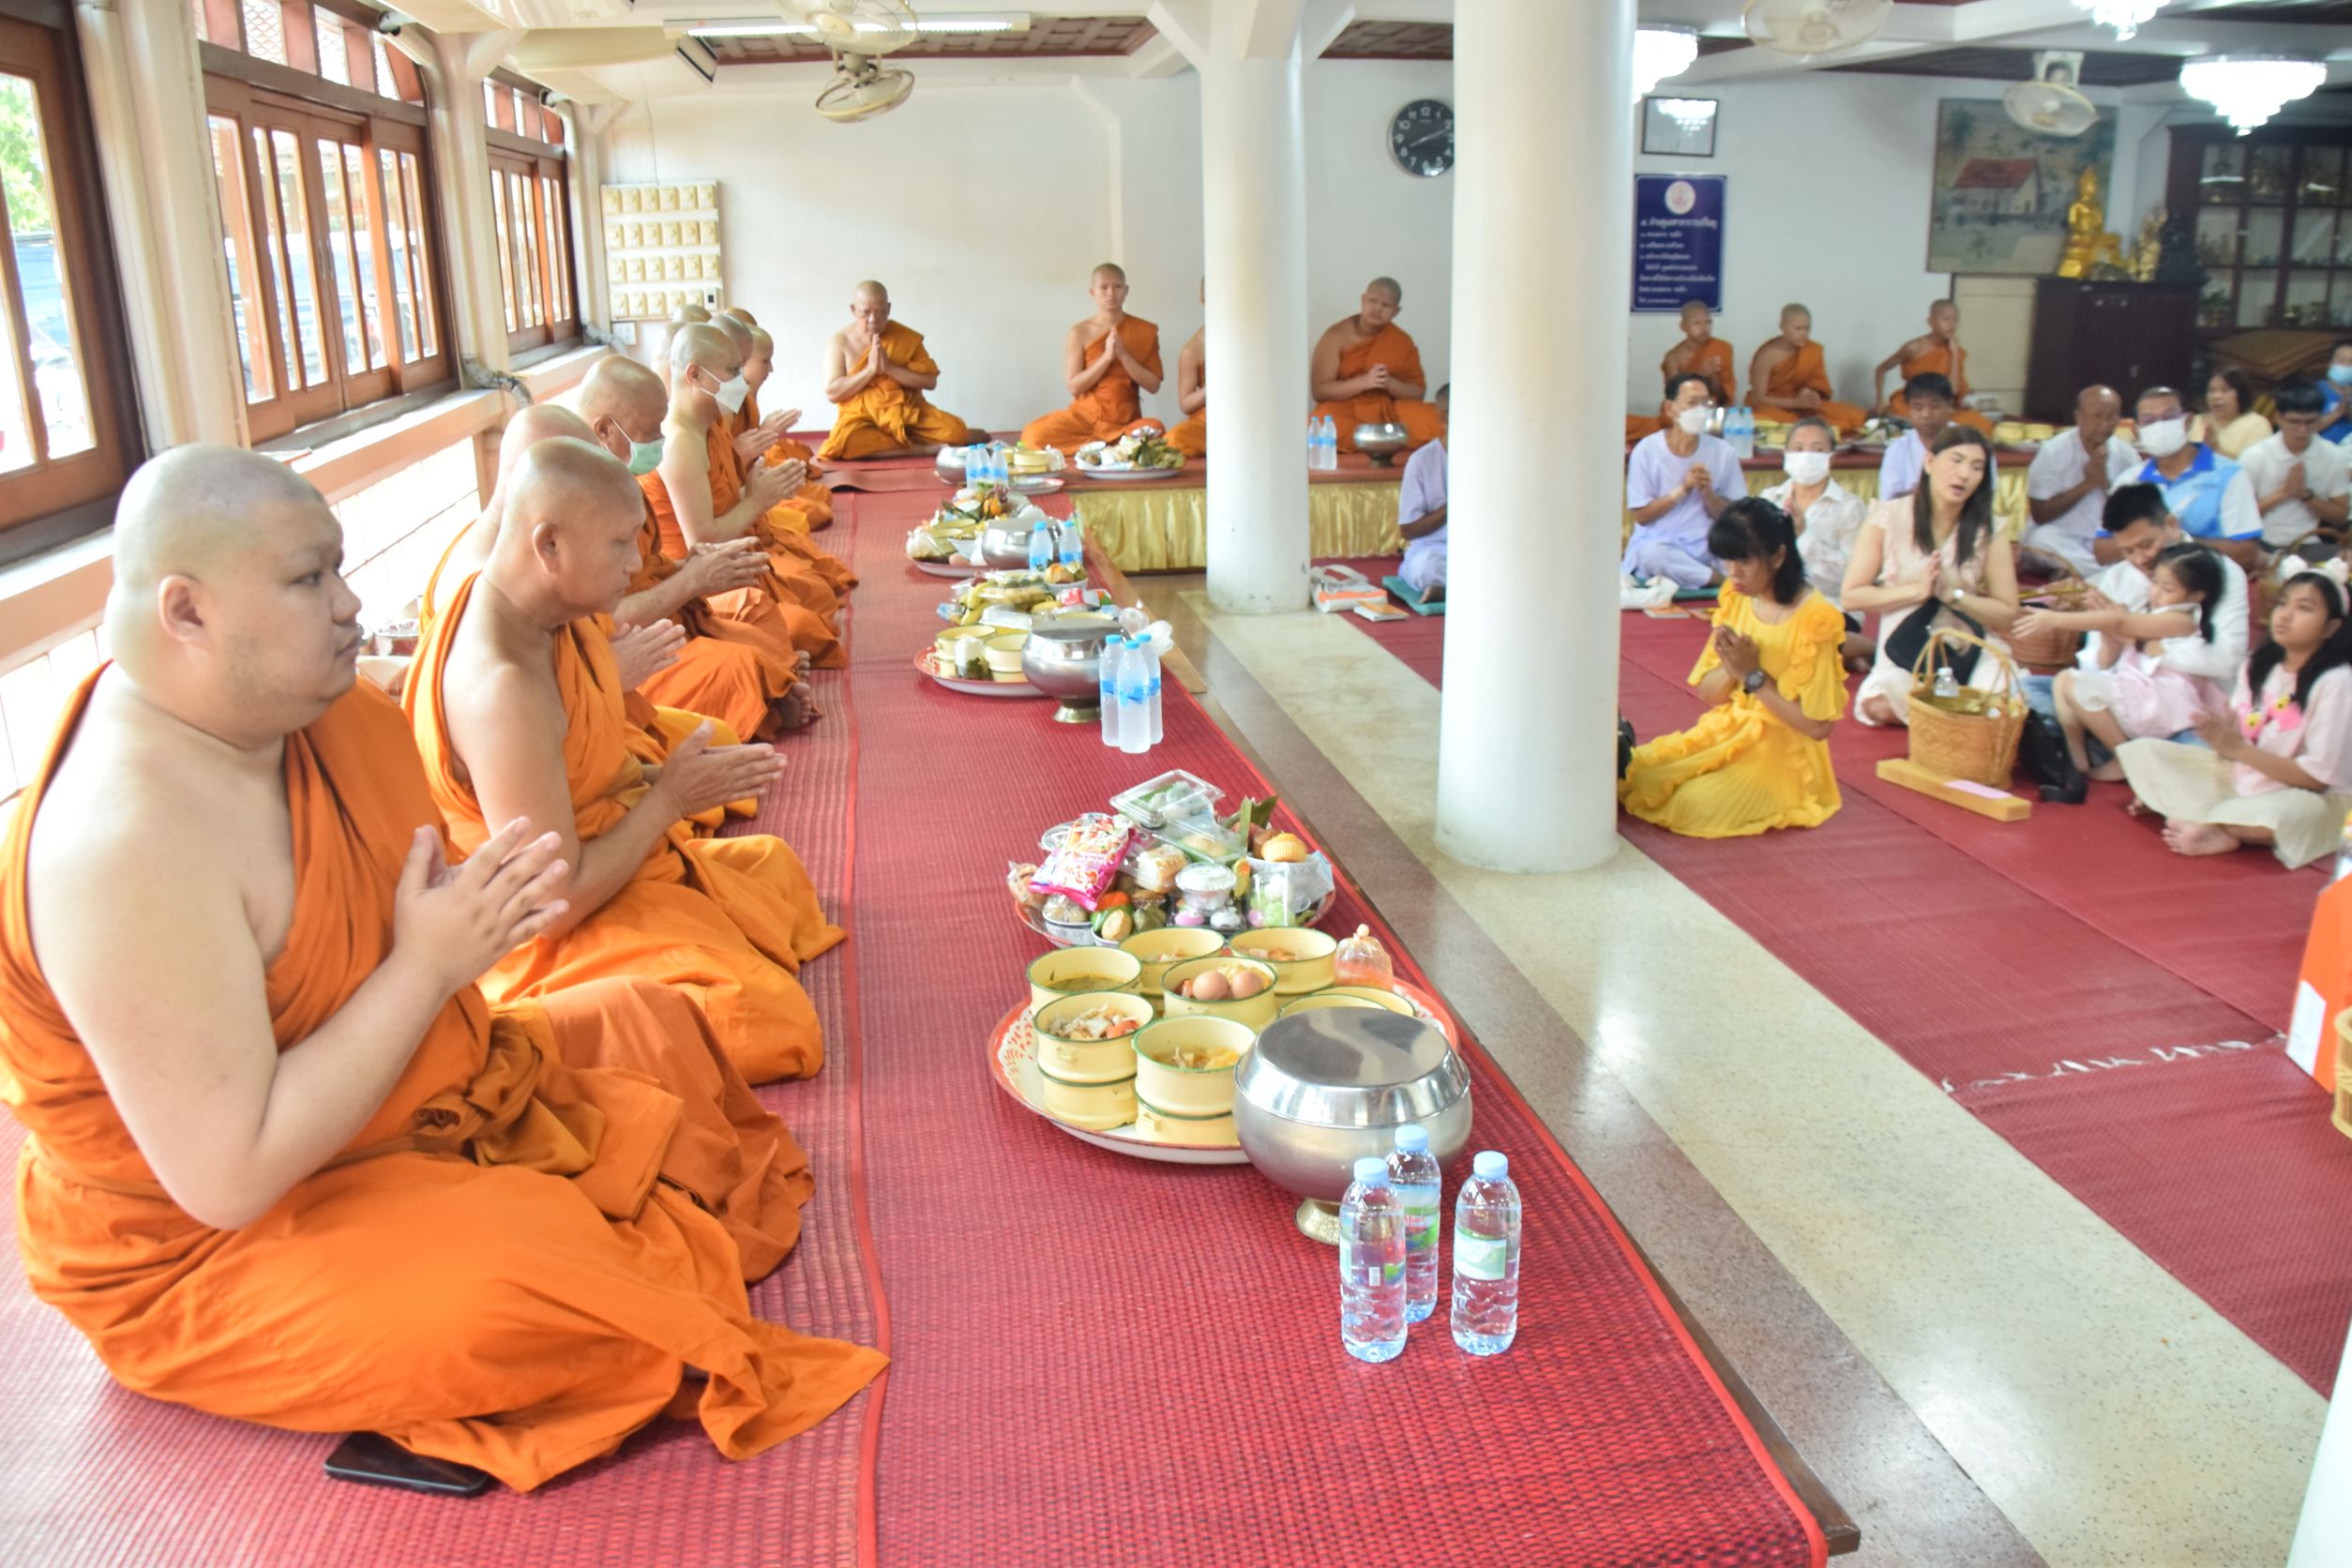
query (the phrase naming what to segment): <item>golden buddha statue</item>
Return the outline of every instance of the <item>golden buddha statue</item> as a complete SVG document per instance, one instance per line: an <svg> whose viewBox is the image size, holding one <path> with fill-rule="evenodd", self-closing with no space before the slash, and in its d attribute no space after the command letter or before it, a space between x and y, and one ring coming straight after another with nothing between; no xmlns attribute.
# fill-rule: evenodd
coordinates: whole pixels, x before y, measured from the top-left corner
<svg viewBox="0 0 2352 1568"><path fill-rule="evenodd" d="M2105 231L2103 208L2101 203L2097 169L2087 167L2080 175L2076 199L2068 208L2068 239L2057 275L2066 279L2087 279L2102 264L2119 267L2122 260L2120 239Z"/></svg>

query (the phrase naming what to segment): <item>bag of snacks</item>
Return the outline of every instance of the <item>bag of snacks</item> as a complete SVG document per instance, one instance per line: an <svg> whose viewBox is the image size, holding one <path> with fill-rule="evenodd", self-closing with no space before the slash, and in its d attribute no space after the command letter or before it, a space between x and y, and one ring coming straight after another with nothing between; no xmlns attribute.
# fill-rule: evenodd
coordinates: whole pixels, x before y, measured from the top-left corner
<svg viewBox="0 0 2352 1568"><path fill-rule="evenodd" d="M1319 852L1299 862L1250 861L1245 904L1249 925L1254 927L1286 927L1303 925L1333 892L1334 884L1329 861Z"/></svg>
<svg viewBox="0 0 2352 1568"><path fill-rule="evenodd" d="M1035 889L1033 882L1040 868L1036 865L1024 863L1008 863L1007 886L1018 904L1030 909L1042 909L1048 895Z"/></svg>
<svg viewBox="0 0 2352 1568"><path fill-rule="evenodd" d="M1394 989L1394 966L1391 957L1366 926L1360 925L1352 935L1340 941L1334 956L1334 984Z"/></svg>
<svg viewBox="0 0 2352 1568"><path fill-rule="evenodd" d="M1112 887L1120 873L1134 829L1123 819L1091 814L1073 821L1061 843L1051 852L1032 881L1033 891L1048 896L1062 895L1091 912L1097 908L1101 896Z"/></svg>

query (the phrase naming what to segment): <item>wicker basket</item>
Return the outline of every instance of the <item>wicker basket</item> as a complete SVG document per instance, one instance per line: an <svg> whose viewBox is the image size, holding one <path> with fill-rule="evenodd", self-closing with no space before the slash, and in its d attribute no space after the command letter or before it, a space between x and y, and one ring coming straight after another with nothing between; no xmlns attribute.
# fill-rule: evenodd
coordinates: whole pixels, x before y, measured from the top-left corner
<svg viewBox="0 0 2352 1568"><path fill-rule="evenodd" d="M2005 791L2012 781L2019 741L2028 713L2015 665L2000 648L1961 631L1934 627L1913 666L1913 686L1909 697L1908 748L1912 762L1939 776L1968 780ZM1935 671L1944 664L1943 649L1952 646L1972 646L1980 650L1979 679L1986 655L1997 664L2002 688L1965 686L1956 699L1937 699L1934 694Z"/></svg>
<svg viewBox="0 0 2352 1568"><path fill-rule="evenodd" d="M2017 664L2041 673L2073 667L2084 640L2080 630L2065 628L2027 633L2012 631L2007 638L2010 653ZM2075 576L2053 581L2031 596L2028 606L2068 611L2078 610L2090 586Z"/></svg>

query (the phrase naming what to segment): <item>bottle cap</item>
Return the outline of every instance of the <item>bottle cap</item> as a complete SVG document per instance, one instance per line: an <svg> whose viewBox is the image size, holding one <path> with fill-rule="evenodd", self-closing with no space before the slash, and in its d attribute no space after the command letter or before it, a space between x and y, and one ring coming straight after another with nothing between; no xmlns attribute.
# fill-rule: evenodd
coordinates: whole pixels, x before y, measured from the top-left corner
<svg viewBox="0 0 2352 1568"><path fill-rule="evenodd" d="M1483 1180L1496 1181L1507 1178L1509 1169L1507 1155L1501 1152L1489 1150L1479 1153L1473 1161L1473 1170L1476 1177Z"/></svg>
<svg viewBox="0 0 2352 1568"><path fill-rule="evenodd" d="M1397 1128L1395 1135L1395 1145L1396 1149L1410 1153L1425 1153L1430 1146L1426 1128L1418 1123L1408 1123Z"/></svg>
<svg viewBox="0 0 2352 1568"><path fill-rule="evenodd" d="M1385 1162L1377 1156L1364 1156L1356 1160L1353 1167L1353 1177L1356 1184L1370 1186L1383 1186L1388 1184L1388 1173Z"/></svg>

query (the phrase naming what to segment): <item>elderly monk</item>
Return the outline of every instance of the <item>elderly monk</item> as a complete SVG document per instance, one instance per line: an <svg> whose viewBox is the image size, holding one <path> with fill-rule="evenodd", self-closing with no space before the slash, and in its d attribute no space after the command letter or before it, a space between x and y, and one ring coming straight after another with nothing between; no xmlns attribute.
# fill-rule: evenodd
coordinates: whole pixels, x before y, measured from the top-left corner
<svg viewBox="0 0 2352 1568"><path fill-rule="evenodd" d="M581 631L586 618L608 611L627 581L643 511L624 464L585 443L556 441L535 445L519 462L500 538L484 571L459 587L421 643L404 698L434 792L460 851L470 852L488 836L488 823L529 814L565 839L567 912L550 930L489 972L484 988L498 1002L532 996L622 973L679 987L701 1005L729 1057L753 1081L812 1075L822 1063L822 1037L812 1007L792 976L799 965L840 942L791 848L772 836L697 840L683 828L683 817L766 789L783 765L768 746L712 746L701 731L674 746L652 773L629 750L620 691L605 640Z"/></svg>
<svg viewBox="0 0 2352 1568"><path fill-rule="evenodd" d="M1779 318L1780 335L1763 345L1753 359L1750 373L1750 390L1757 423L1790 425L1806 418L1821 418L1842 435L1856 431L1869 417L1865 409L1833 400L1822 346L1811 338L1812 319L1807 306L1791 304L1783 308Z"/></svg>
<svg viewBox="0 0 2352 1568"><path fill-rule="evenodd" d="M725 388L739 379L740 363L727 336L712 326L688 327L673 343L672 392L664 426L664 454L660 464L639 481L656 515L662 554L682 561L691 547L748 536L758 539L771 567L761 587L786 613L796 646L823 667L838 667L847 661L835 626L838 596L811 557L823 554L803 534L776 526L773 508L801 482L803 464L758 462L741 471L723 424ZM744 608L730 596L713 601L722 613L737 613Z"/></svg>
<svg viewBox="0 0 2352 1568"><path fill-rule="evenodd" d="M738 355L745 388L737 408L722 412L721 424L731 445L734 465L739 477L765 456L773 466L798 460L809 470L802 484L768 513L771 522L779 532L805 534L832 524L833 509L830 488L813 478L812 456L802 444L789 439L789 431L803 411L790 407L761 418L756 394L773 371L773 339L764 354L758 346L762 334L739 309L721 312L710 323L727 335ZM808 545L806 554L831 562L833 557Z"/></svg>
<svg viewBox="0 0 2352 1568"><path fill-rule="evenodd" d="M712 313L702 306L691 303L681 307L668 318L665 344L674 340L678 333L690 325L709 324L713 319ZM656 369L666 389L670 383L671 371L666 351L656 358Z"/></svg>
<svg viewBox="0 0 2352 1568"><path fill-rule="evenodd" d="M1205 370L1205 325L1191 336L1180 351L1178 369L1178 403L1186 418L1168 431L1168 443L1187 457L1203 459L1207 456ZM1205 305L1205 278L1202 281L1201 302Z"/></svg>
<svg viewBox="0 0 2352 1568"><path fill-rule="evenodd" d="M882 283L869 279L856 285L849 307L850 322L827 340L824 363L824 391L837 409L831 431L817 454L823 460L927 456L944 446L967 444L972 434L964 420L929 403L926 395L937 386L941 373L918 332L891 318L888 294Z"/></svg>
<svg viewBox="0 0 2352 1568"><path fill-rule="evenodd" d="M1315 416L1334 418L1339 451L1355 451L1354 431L1360 424L1397 424L1407 431L1407 451L1444 435L1445 418L1425 400L1426 379L1414 340L1394 323L1401 306L1401 285L1386 277L1371 279L1360 297L1359 312L1326 328L1311 353L1310 377Z"/></svg>
<svg viewBox="0 0 2352 1568"><path fill-rule="evenodd" d="M126 1388L219 1415L316 1433L367 1430L527 1489L607 1453L664 1411L695 1414L722 1454L746 1458L821 1421L877 1374L882 1356L754 1319L741 1280L772 1267L795 1236L807 1177L789 1138L710 1049L686 1000L634 982L609 982L537 1005L492 1011L472 978L510 948L562 922L566 867L558 836L511 822L454 870L406 726L384 696L354 679L358 602L339 578L340 529L319 494L278 462L228 447L169 451L132 477L118 509L105 639L116 657L83 683L8 829L0 947L0 1082L30 1137L17 1173L19 1238L32 1288L71 1320Z"/></svg>
<svg viewBox="0 0 2352 1568"><path fill-rule="evenodd" d="M1157 392L1164 380L1156 325L1124 311L1128 284L1123 268L1107 262L1093 269L1089 289L1097 308L1093 315L1071 327L1065 338L1065 381L1074 400L1065 409L1030 422L1021 431L1022 445L1072 450L1093 441L1113 441L1140 429L1162 430L1161 422L1141 415L1140 395Z"/></svg>
<svg viewBox="0 0 2352 1568"><path fill-rule="evenodd" d="M1971 390L1966 376L1966 352L1957 341L1958 309L1951 299L1933 302L1928 312L1926 334L1907 341L1874 369L1873 403L1879 403L1888 371L1898 370L1899 386L1892 398L1879 404L1879 412L1899 418L1909 419L1906 387L1912 379L1926 374L1939 375L1952 384L1954 408L1950 422L1968 425L1990 437L1994 425L1982 415L1962 405Z"/></svg>

